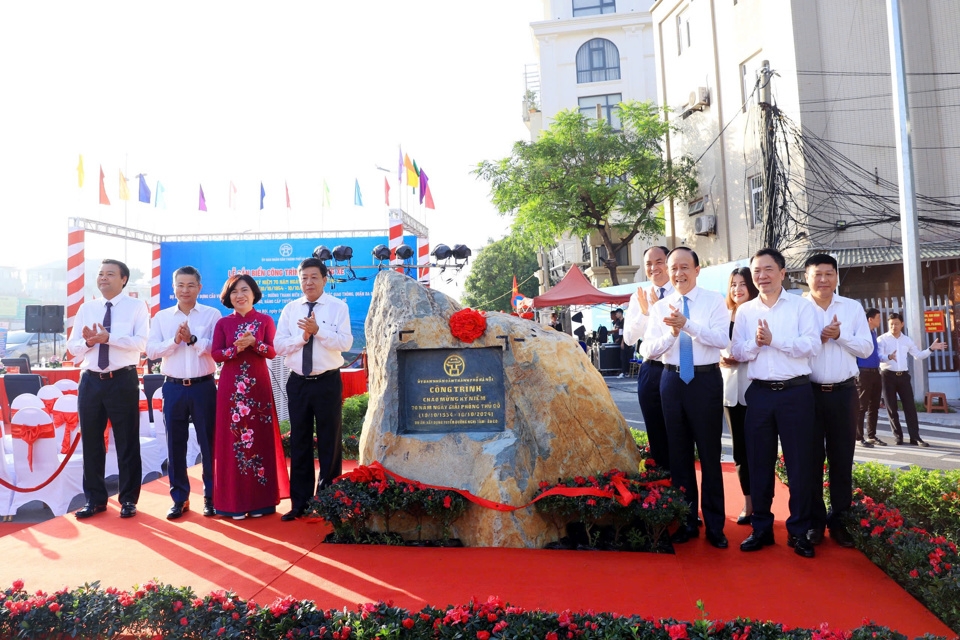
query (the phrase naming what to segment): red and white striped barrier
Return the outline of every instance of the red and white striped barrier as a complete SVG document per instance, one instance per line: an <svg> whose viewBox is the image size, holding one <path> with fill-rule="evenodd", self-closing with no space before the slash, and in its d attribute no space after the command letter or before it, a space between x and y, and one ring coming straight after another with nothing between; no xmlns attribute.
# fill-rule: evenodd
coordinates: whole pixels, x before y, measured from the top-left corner
<svg viewBox="0 0 960 640"><path fill-rule="evenodd" d="M80 306L84 301L84 252L85 232L82 228L70 227L68 233L67 278L67 327L68 333L73 326L75 317Z"/></svg>
<svg viewBox="0 0 960 640"><path fill-rule="evenodd" d="M428 237L417 237L418 253L418 264L420 267L418 270L418 281L425 286L429 287L430 283L430 275L428 266L430 261L429 256L430 245Z"/></svg>
<svg viewBox="0 0 960 640"><path fill-rule="evenodd" d="M160 310L160 287L161 265L160 257L161 255L161 248L159 244L152 244L152 269L151 284L150 309L150 315L152 319Z"/></svg>
<svg viewBox="0 0 960 640"><path fill-rule="evenodd" d="M389 218L389 230L388 234L391 259L391 264L397 265L397 271L403 272L401 261L396 258L396 250L403 241L403 223L401 219L397 218Z"/></svg>

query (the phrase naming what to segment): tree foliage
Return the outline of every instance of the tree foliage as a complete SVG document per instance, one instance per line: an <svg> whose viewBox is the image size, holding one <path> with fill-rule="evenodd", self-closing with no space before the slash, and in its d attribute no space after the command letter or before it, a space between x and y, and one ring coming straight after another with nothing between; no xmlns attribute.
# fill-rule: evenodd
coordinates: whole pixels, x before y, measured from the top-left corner
<svg viewBox="0 0 960 640"><path fill-rule="evenodd" d="M464 285L463 303L471 307L486 310L513 311L511 304L513 277L516 276L520 292L528 297L537 296L539 285L537 279L532 277L539 268L536 256L532 249L515 236L510 236L497 241L488 238L488 244L479 251Z"/></svg>
<svg viewBox="0 0 960 640"><path fill-rule="evenodd" d="M615 256L618 250L629 245L635 237L650 237L663 233L663 221L657 216L658 204L671 197L684 198L696 189L695 162L687 156L671 160L665 157L664 142L671 127L654 103L630 101L619 104L622 130L616 130L604 120L596 121L575 110L561 111L536 141L515 143L511 156L497 161L482 161L474 173L491 184L492 201L502 214L514 213L513 231L532 246L551 245L566 231L581 237L597 231L606 249L613 282L617 285Z"/></svg>

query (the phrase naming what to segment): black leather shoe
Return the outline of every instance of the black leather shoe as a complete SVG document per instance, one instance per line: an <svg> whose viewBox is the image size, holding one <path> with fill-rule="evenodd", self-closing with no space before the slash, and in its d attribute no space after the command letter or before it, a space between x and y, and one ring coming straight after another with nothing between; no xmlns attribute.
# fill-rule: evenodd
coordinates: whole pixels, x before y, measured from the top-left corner
<svg viewBox="0 0 960 640"><path fill-rule="evenodd" d="M728 541L723 532L714 532L707 530L706 533L706 538L709 543L716 548L720 549L724 549L728 548Z"/></svg>
<svg viewBox="0 0 960 640"><path fill-rule="evenodd" d="M924 441L918 438L916 442L911 442L911 445L915 445L921 447L929 447L929 444Z"/></svg>
<svg viewBox="0 0 960 640"><path fill-rule="evenodd" d="M75 513L75 517L78 519L85 519L99 513L105 512L107 508L105 504L99 505L95 505L88 502L85 506L79 509Z"/></svg>
<svg viewBox="0 0 960 640"><path fill-rule="evenodd" d="M796 554L806 558L813 558L815 555L815 551L814 547L808 539L804 536L795 539L794 550Z"/></svg>
<svg viewBox="0 0 960 640"><path fill-rule="evenodd" d="M812 545L816 546L822 543L824 535L824 528L812 528L807 531L806 536L808 540Z"/></svg>
<svg viewBox="0 0 960 640"><path fill-rule="evenodd" d="M286 522L295 520L303 515L303 508L294 508L289 511L281 516L281 520Z"/></svg>
<svg viewBox="0 0 960 640"><path fill-rule="evenodd" d="M841 526L837 526L830 529L830 536L839 546L847 548L851 548L855 546L855 543L853 538L846 528Z"/></svg>
<svg viewBox="0 0 960 640"><path fill-rule="evenodd" d="M775 544L773 531L769 529L761 532L754 530L740 545L740 550L746 552L751 552L760 550L765 546L770 546Z"/></svg>
<svg viewBox="0 0 960 640"><path fill-rule="evenodd" d="M860 440L859 443L862 446L868 448L873 448L873 443L865 440Z"/></svg>
<svg viewBox="0 0 960 640"><path fill-rule="evenodd" d="M204 500L203 516L208 517L212 517L216 515L215 509L213 503L212 497L205 497Z"/></svg>
<svg viewBox="0 0 960 640"><path fill-rule="evenodd" d="M673 533L670 539L672 543L679 544L685 543L692 539L697 538L699 534L699 529L695 526L682 526Z"/></svg>
<svg viewBox="0 0 960 640"><path fill-rule="evenodd" d="M137 513L137 504L130 502L126 502L121 504L120 518L129 518L134 517Z"/></svg>
<svg viewBox="0 0 960 640"><path fill-rule="evenodd" d="M167 520L172 520L180 518L185 512L189 511L190 504L189 500L181 502L175 502L169 510L166 516Z"/></svg>
<svg viewBox="0 0 960 640"><path fill-rule="evenodd" d="M895 445L899 446L903 446L904 445L904 441L901 439L896 439L895 441Z"/></svg>

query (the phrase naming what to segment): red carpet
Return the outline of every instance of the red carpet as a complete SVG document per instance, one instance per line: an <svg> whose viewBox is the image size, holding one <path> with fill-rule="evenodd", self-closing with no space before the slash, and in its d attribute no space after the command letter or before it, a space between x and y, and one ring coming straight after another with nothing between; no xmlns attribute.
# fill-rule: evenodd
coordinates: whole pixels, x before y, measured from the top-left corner
<svg viewBox="0 0 960 640"><path fill-rule="evenodd" d="M71 515L30 526L0 523L0 555L3 559L0 586L24 578L27 590L54 590L100 579L102 585L127 588L152 578L174 585L191 585L199 595L221 587L264 605L285 594L315 600L321 607L352 607L359 602L393 600L397 605L417 609L427 604L442 606L495 595L514 605L551 610L585 609L691 620L699 616L695 601L702 599L711 620L746 616L810 628L826 621L834 629L853 629L866 617L913 637L927 632L951 637L956 635L857 551L840 548L826 539L812 561L798 557L785 544L786 489L778 485L776 546L748 555L736 548L750 531L729 521L726 530L732 548L722 551L711 548L703 538L678 546L677 555L502 549L433 549L321 544L328 526L281 522L278 515L241 521L205 518L193 510L176 523L164 518L170 503L166 478L144 485L136 519L119 520L119 505L112 499L107 513L80 523ZM732 466L725 465L727 514L738 514L742 502ZM194 497L199 496L199 467L193 467Z"/></svg>

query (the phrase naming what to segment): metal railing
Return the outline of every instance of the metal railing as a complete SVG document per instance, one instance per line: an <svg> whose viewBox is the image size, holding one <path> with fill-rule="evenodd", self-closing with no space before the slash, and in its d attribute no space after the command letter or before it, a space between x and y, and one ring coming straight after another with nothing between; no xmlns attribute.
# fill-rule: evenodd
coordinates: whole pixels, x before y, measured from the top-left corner
<svg viewBox="0 0 960 640"><path fill-rule="evenodd" d="M947 349L940 351L932 351L930 357L926 360L929 372L957 372L957 361L952 340L950 334L952 307L948 297L938 295L925 297L923 310L928 311L943 311L945 319L945 330L941 332L927 333L924 327L914 328L904 326L904 332L908 334L921 350L926 348L937 339L948 344ZM902 296L898 297L860 299L861 303L865 309L875 308L880 311L882 320L877 334L886 333L888 317L892 313L903 313L905 306L905 301Z"/></svg>

